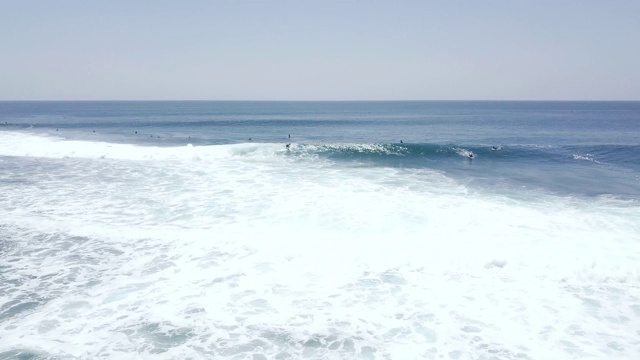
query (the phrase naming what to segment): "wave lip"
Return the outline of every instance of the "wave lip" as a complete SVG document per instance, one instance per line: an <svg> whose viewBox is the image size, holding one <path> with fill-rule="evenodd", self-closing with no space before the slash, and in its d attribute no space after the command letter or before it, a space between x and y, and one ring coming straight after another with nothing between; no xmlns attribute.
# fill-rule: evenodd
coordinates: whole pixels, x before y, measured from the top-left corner
<svg viewBox="0 0 640 360"><path fill-rule="evenodd" d="M195 146L188 144L184 146L172 147L144 146L137 145L75 140L66 140L55 136L6 133L0 133L0 156L52 158L116 159L123 160L194 160L217 159L239 156L271 156L285 149L278 144L243 143L239 144Z"/></svg>
<svg viewBox="0 0 640 360"><path fill-rule="evenodd" d="M289 154L295 156L322 156L336 159L399 158L403 157L414 158L434 158L452 156L468 156L474 153L471 149L454 146L427 144L360 143L293 144L287 149L284 144L270 143L248 143L194 146L190 143L183 146L165 147L80 140L70 140L50 135L39 135L10 132L0 133L0 156L55 158L82 158L95 159L99 158L129 160L184 160L193 159L198 160L227 158L237 156L248 156L271 157L276 155Z"/></svg>

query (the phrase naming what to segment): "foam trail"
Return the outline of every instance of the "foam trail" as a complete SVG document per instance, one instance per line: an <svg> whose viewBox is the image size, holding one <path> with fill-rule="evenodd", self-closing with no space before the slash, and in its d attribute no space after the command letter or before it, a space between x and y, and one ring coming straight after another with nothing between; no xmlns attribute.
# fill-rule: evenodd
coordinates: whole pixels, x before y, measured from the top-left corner
<svg viewBox="0 0 640 360"><path fill-rule="evenodd" d="M249 155L262 156L268 156L283 152L283 147L278 144L261 144L253 143L209 146L194 146L189 143L184 146L170 147L144 146L90 141L68 140L59 137L42 135L35 135L20 133L0 132L0 156L36 157L49 158L84 158L93 159L100 158L126 160L169 160L192 159L217 159L234 156L245 156Z"/></svg>
<svg viewBox="0 0 640 360"><path fill-rule="evenodd" d="M204 149L225 154L214 161L192 161L177 148L159 148L124 145L70 143L56 139L38 139L48 146L35 146L42 158L19 159L20 171L3 172L3 191L0 199L3 259L0 298L2 320L0 354L23 353L53 358L133 357L302 358L489 358L498 354L502 359L584 357L630 358L639 353L636 330L640 320L637 303L640 278L637 219L640 215L638 205L567 198L538 193L517 196L476 191L434 170L350 166L312 157L271 156L271 145L211 146ZM250 148L267 150L267 156L232 156L234 149ZM168 151L165 157L139 163L146 151ZM93 161L93 154L113 150L105 161ZM66 151L76 151L77 157L65 157Z"/></svg>

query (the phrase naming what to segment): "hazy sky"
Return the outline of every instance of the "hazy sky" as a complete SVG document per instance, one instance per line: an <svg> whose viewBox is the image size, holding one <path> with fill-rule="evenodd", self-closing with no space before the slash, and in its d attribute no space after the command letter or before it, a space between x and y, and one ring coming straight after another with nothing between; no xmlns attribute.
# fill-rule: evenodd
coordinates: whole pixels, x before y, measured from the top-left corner
<svg viewBox="0 0 640 360"><path fill-rule="evenodd" d="M640 100L640 0L563 0L375 1L239 1L130 1L0 0L0 100L60 99L175 99L336 100L425 99Z"/></svg>

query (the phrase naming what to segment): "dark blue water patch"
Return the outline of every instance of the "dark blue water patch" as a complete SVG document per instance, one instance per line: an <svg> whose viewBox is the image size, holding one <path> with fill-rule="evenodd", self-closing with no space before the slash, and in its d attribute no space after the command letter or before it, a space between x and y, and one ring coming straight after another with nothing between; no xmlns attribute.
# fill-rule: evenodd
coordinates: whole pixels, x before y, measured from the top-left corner
<svg viewBox="0 0 640 360"><path fill-rule="evenodd" d="M490 144L529 143L558 145L577 144L601 144L605 138L608 143L632 145L640 142L637 130L640 126L640 102L552 102L404 101L382 102L179 102L90 102L0 102L0 124L6 122L51 131L56 129L74 131L74 138L95 140L94 129L106 141L129 141L147 143L145 139L123 138L123 134L133 134L136 130L156 139L190 137L204 144L242 142L251 137L253 141L274 142L294 132L297 141L314 141L324 139L329 142L393 142L401 140L411 143L483 143Z"/></svg>
<svg viewBox="0 0 640 360"><path fill-rule="evenodd" d="M605 166L612 165L624 167L640 172L640 146L601 145L597 146L544 146L528 144L497 145L439 144L420 143L416 144L402 143L358 144L320 144L298 144L292 148L292 154L304 154L313 153L336 160L355 160L380 162L382 165L391 166L397 165L408 166L414 165L420 167L423 161L450 159L465 159L472 160L476 163L491 163L495 164L512 162L528 164L533 163L541 164L570 165L577 163L581 163L586 166Z"/></svg>
<svg viewBox="0 0 640 360"><path fill-rule="evenodd" d="M515 162L504 166L484 167L477 163L464 168L449 168L445 173L464 183L485 189L490 188L500 191L502 189L541 191L561 196L598 197L608 195L624 200L640 200L640 179L633 173L619 169L603 167L594 167L582 164L571 165L561 164L538 164L534 166L524 163L520 164Z"/></svg>
<svg viewBox="0 0 640 360"><path fill-rule="evenodd" d="M559 151L557 147L545 147L524 145L498 146L455 144L399 143L361 144L324 144L296 144L291 147L290 155L303 155L314 154L336 160L357 160L385 166L424 167L426 162L431 161L448 160L497 161L503 162L514 161L526 161L551 162L560 163L570 159Z"/></svg>
<svg viewBox="0 0 640 360"><path fill-rule="evenodd" d="M25 312L29 312L39 307L41 303L37 301L29 301L21 302L13 301L15 302L4 303L0 309L0 320L2 320L13 317Z"/></svg>
<svg viewBox="0 0 640 360"><path fill-rule="evenodd" d="M25 349L17 349L1 352L0 353L0 360L42 360L46 359L51 360L56 360L61 358L59 357L50 355L41 351L37 351Z"/></svg>
<svg viewBox="0 0 640 360"><path fill-rule="evenodd" d="M640 199L640 169L637 162L631 159L620 160L614 154L627 153L630 158L638 157L633 152L637 147L601 146L597 147L516 145L499 146L452 144L445 145L433 144L386 144L319 144L295 145L287 155L303 157L312 154L346 164L400 168L427 168L437 170L467 185L483 188L501 189L518 189L523 188L567 195L593 196L614 195L626 199ZM605 156L610 153L611 159Z"/></svg>

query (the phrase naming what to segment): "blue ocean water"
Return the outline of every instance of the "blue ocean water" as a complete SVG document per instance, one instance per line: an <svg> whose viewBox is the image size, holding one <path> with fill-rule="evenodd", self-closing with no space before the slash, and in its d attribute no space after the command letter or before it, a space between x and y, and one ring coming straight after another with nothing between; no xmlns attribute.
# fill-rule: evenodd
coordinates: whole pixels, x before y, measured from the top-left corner
<svg viewBox="0 0 640 360"><path fill-rule="evenodd" d="M0 102L0 358L262 358L467 359L639 358L640 345L640 102L480 102L452 101L360 102Z"/></svg>
<svg viewBox="0 0 640 360"><path fill-rule="evenodd" d="M200 146L246 143L289 143L296 145L292 156L313 153L339 161L354 161L376 166L427 168L438 169L463 180L489 185L499 182L506 186L534 187L554 192L581 195L610 195L636 199L640 194L640 102L468 102L453 101L415 102L201 102L3 102L0 111L0 116L6 123L3 130L26 130L35 133L61 136L66 139L98 141L168 147L189 145ZM474 162L465 161L467 152L475 154Z"/></svg>

